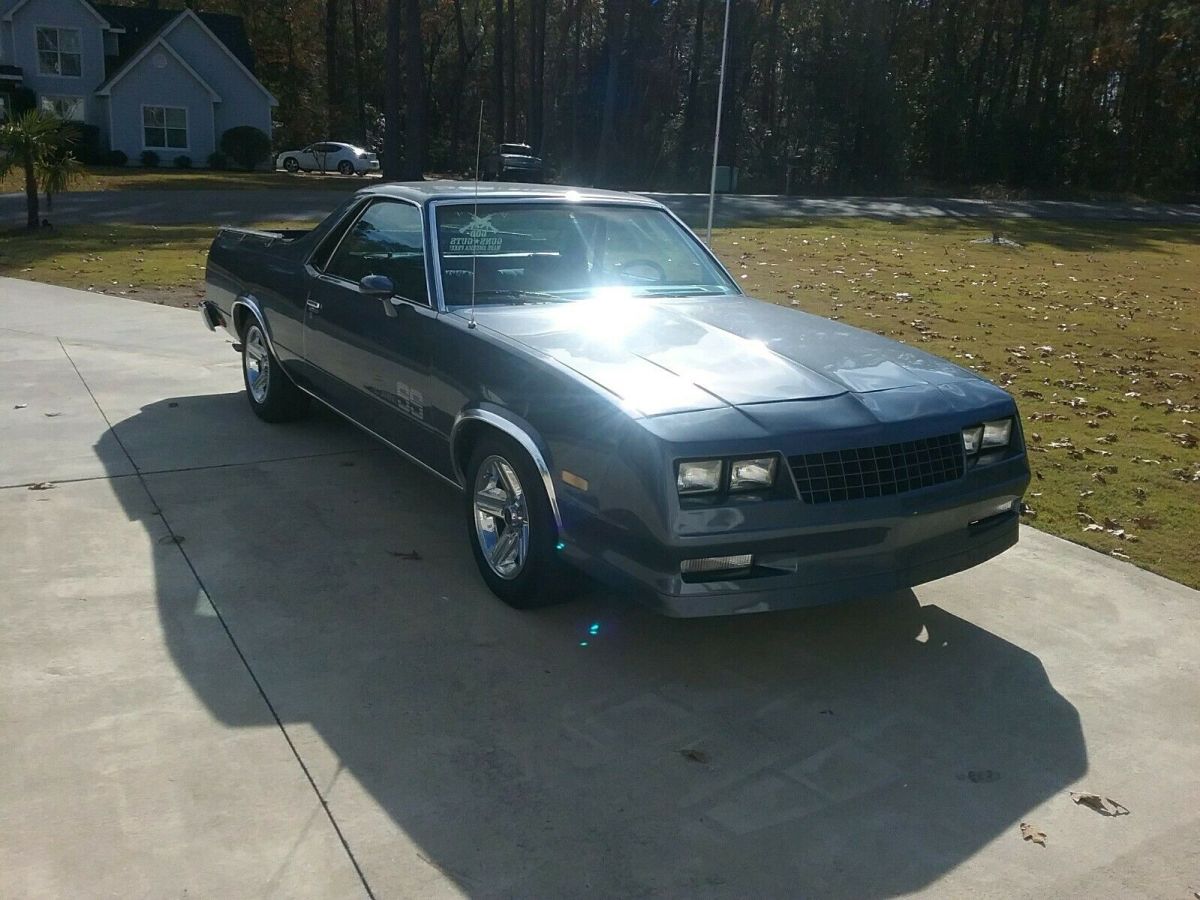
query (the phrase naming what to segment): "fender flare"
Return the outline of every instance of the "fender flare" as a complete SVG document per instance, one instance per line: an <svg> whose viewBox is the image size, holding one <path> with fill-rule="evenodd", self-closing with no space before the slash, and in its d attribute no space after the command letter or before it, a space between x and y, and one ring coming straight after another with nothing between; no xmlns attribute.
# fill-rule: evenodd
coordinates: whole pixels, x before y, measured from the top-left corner
<svg viewBox="0 0 1200 900"><path fill-rule="evenodd" d="M495 429L516 441L527 453L537 469L542 480L556 525L561 534L564 527L553 479L539 440L535 438L536 432L526 423L502 408L471 407L463 410L456 416L450 434L450 449L455 476L466 492L471 490L458 459L457 446L466 425L472 422L478 422Z"/></svg>
<svg viewBox="0 0 1200 900"><path fill-rule="evenodd" d="M276 359L280 358L274 348L273 341L257 302L253 295L239 295L231 305L231 319L236 331L240 331L237 326L238 322L238 310L240 306L246 308L260 326L269 349Z"/></svg>

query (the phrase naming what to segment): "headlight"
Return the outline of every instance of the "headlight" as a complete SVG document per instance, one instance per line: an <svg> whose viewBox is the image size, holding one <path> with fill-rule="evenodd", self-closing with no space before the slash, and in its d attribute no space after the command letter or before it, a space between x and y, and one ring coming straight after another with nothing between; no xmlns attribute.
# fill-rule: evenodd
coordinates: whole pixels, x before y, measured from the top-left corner
<svg viewBox="0 0 1200 900"><path fill-rule="evenodd" d="M679 495L714 492L720 489L722 470L722 460L705 460L701 461L679 462L677 470L677 486Z"/></svg>
<svg viewBox="0 0 1200 900"><path fill-rule="evenodd" d="M1012 418L1008 418L1001 420L983 422L982 449L1004 447L1009 445L1012 431Z"/></svg>
<svg viewBox="0 0 1200 900"><path fill-rule="evenodd" d="M964 449L967 454L974 454L979 451L982 441L984 430L984 426L980 425L962 429L962 438Z"/></svg>
<svg viewBox="0 0 1200 900"><path fill-rule="evenodd" d="M735 460L731 464L731 471L729 487L730 491L746 491L772 487L774 482L776 463L775 457Z"/></svg>

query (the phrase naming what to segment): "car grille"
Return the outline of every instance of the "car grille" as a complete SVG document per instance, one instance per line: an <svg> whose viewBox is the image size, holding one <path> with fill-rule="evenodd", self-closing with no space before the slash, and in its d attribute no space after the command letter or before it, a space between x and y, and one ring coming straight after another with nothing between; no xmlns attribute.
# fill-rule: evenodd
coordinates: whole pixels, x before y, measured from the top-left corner
<svg viewBox="0 0 1200 900"><path fill-rule="evenodd" d="M872 447L807 454L788 458L803 502L816 504L894 495L947 482L961 477L965 470L961 435L955 433L921 440Z"/></svg>

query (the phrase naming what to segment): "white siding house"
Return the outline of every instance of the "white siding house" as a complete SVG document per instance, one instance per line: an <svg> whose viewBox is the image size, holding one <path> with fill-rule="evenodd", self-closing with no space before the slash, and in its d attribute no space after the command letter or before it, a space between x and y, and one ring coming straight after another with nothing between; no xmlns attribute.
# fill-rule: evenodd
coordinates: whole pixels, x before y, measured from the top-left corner
<svg viewBox="0 0 1200 900"><path fill-rule="evenodd" d="M226 15L93 4L83 0L0 0L0 117L10 115L21 87L33 92L37 105L99 129L102 147L123 152L136 165L144 150L153 150L166 166L179 156L188 156L194 165L204 166L227 129L248 124L270 136L274 98L255 76L253 56L239 18Z"/></svg>

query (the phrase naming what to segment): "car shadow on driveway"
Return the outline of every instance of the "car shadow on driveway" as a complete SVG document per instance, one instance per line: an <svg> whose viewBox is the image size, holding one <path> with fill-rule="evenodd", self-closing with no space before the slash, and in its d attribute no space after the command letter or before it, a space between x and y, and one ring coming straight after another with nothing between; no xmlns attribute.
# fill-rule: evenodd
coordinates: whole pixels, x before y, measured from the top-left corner
<svg viewBox="0 0 1200 900"><path fill-rule="evenodd" d="M200 635L227 627L325 798L377 896L402 893L411 866L434 866L471 896L890 896L927 887L1003 833L1019 842L1016 825L1028 811L1084 774L1088 760L1077 711L1053 687L1036 655L907 592L850 604L734 618L676 621L646 612L629 597L598 587L562 606L521 614L489 596L474 570L456 492L386 450L352 451L112 479L125 510L160 534L159 509L179 541L152 544L156 565L185 555L207 593L158 592L163 638L188 684L221 722L230 727L273 726L272 709L217 693ZM252 418L240 394L165 399L114 425L137 463L137 436L172 430L180 442L199 442L220 422L237 422L243 446L291 432L298 447L330 421L270 427ZM102 460L121 456L111 431L96 446ZM402 845L397 828L416 846L420 861Z"/></svg>

